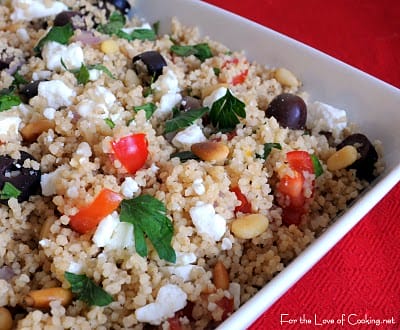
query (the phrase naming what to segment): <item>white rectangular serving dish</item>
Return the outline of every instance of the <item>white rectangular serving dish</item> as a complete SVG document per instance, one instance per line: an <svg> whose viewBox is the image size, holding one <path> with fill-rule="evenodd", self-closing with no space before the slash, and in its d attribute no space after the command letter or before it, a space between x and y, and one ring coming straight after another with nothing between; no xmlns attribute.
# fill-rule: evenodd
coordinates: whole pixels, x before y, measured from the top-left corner
<svg viewBox="0 0 400 330"><path fill-rule="evenodd" d="M171 18L176 17L184 24L190 26L198 26L202 35L207 36L226 45L233 50L244 50L248 59L272 67L284 66L296 74L303 81L303 89L309 93L312 99L324 102L347 111L349 121L356 123L360 128L372 141L378 139L383 143L384 151L385 170L349 209L343 214L314 242L252 298L222 324L218 329L243 329L249 326L313 266L348 232L359 222L400 179L400 135L398 131L400 123L400 90L312 48L267 28L236 15L198 0L136 0L135 14L145 18L149 23L160 22L161 32L169 32Z"/></svg>

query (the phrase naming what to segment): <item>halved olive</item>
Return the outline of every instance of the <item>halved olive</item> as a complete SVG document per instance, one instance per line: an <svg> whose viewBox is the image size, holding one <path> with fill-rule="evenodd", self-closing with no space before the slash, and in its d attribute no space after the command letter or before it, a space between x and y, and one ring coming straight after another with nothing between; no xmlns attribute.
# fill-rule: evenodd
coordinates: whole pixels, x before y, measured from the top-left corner
<svg viewBox="0 0 400 330"><path fill-rule="evenodd" d="M8 155L4 155L0 156L0 185L1 189L3 188L5 183L8 182L12 184L16 188L21 191L20 195L18 197L18 201L20 202L28 200L31 195L35 195L40 191L40 187L41 171L30 168L23 167L23 165L26 159L35 160L29 153L20 150L21 158L19 159L14 159ZM7 205L7 199L0 199L0 202Z"/></svg>
<svg viewBox="0 0 400 330"><path fill-rule="evenodd" d="M71 23L74 29L78 29L78 28L82 29L86 29L86 26L83 20L81 21L75 20L72 18L77 17L81 17L81 13L74 11L63 11L56 15L54 22L53 21L54 26L64 26L69 23Z"/></svg>
<svg viewBox="0 0 400 330"><path fill-rule="evenodd" d="M305 103L302 98L294 94L287 93L283 93L275 97L269 104L266 110L266 118L274 117L282 127L293 129L304 129L306 124L307 114L307 107Z"/></svg>
<svg viewBox="0 0 400 330"><path fill-rule="evenodd" d="M147 51L133 57L132 61L134 66L134 69L136 73L143 82L149 84L157 80L158 77L162 74L164 66L168 66L163 56L159 52L155 51Z"/></svg>
<svg viewBox="0 0 400 330"><path fill-rule="evenodd" d="M38 87L41 81L47 81L45 80L35 80L37 81L33 81L21 87L19 93L25 103L28 103L30 99L38 95Z"/></svg>
<svg viewBox="0 0 400 330"><path fill-rule="evenodd" d="M353 164L348 167L356 170L356 174L358 178L366 180L370 182L376 177L373 173L375 168L375 164L378 159L378 155L375 148L366 136L360 133L356 133L351 135L344 139L341 143L336 146L337 151L347 145L351 145L355 147L360 155L360 158L356 160Z"/></svg>
<svg viewBox="0 0 400 330"><path fill-rule="evenodd" d="M106 1L113 5L114 5L116 9L120 11L121 13L126 14L128 13L131 8L131 7L128 1L124 0L108 0Z"/></svg>

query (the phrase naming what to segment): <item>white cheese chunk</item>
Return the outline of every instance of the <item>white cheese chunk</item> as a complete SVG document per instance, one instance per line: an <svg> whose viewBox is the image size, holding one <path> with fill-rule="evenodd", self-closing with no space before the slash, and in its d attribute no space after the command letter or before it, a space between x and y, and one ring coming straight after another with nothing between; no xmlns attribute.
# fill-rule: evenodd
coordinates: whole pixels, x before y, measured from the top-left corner
<svg viewBox="0 0 400 330"><path fill-rule="evenodd" d="M41 184L42 195L45 196L51 196L56 194L56 185L57 181L60 177L61 172L67 168L64 164L63 166L58 167L55 171L48 173L42 173L41 178L40 184Z"/></svg>
<svg viewBox="0 0 400 330"><path fill-rule="evenodd" d="M97 227L92 239L96 246L101 247L105 247L110 241L113 234L114 230L118 225L120 222L117 212L113 212L102 220L100 222Z"/></svg>
<svg viewBox="0 0 400 330"><path fill-rule="evenodd" d="M113 106L116 101L115 95L106 88L102 86L97 86L86 91L86 99L82 100L76 107L77 111L82 117L86 117L97 116L101 118L109 118L109 109Z"/></svg>
<svg viewBox="0 0 400 330"><path fill-rule="evenodd" d="M68 106L72 104L72 100L76 95L75 91L67 86L63 81L59 80L53 80L49 81L43 81L39 83L38 88L38 96L44 97L47 101L47 106L57 109L63 106Z"/></svg>
<svg viewBox="0 0 400 330"><path fill-rule="evenodd" d="M172 284L167 284L160 288L155 302L136 309L135 313L136 317L139 322L144 322L149 323L153 325L158 325L167 319L173 316L175 312L182 309L186 306L187 300L187 295L179 286Z"/></svg>
<svg viewBox="0 0 400 330"><path fill-rule="evenodd" d="M196 265L182 265L184 266L179 266L173 267L175 266L168 266L164 268L171 274L176 275L182 278L182 280L186 282L192 280L192 275L191 277L192 271L197 269L200 270L205 270L201 267Z"/></svg>
<svg viewBox="0 0 400 330"><path fill-rule="evenodd" d="M155 83L152 84L152 88L157 94L157 92L161 92L162 94L173 93L179 93L180 91L179 85L179 81L173 70L169 69L166 69L164 73L158 77L158 78Z"/></svg>
<svg viewBox="0 0 400 330"><path fill-rule="evenodd" d="M47 119L52 120L55 118L56 109L50 107L43 109L43 114Z"/></svg>
<svg viewBox="0 0 400 330"><path fill-rule="evenodd" d="M220 240L224 234L226 230L226 220L220 215L215 213L214 207L210 204L199 203L199 204L189 210L192 221L196 228L199 234L203 236L207 236L216 241Z"/></svg>
<svg viewBox="0 0 400 330"><path fill-rule="evenodd" d="M203 179L202 178L198 178L194 180L192 186L193 189L197 195L203 195L205 192L205 187L203 183Z"/></svg>
<svg viewBox="0 0 400 330"><path fill-rule="evenodd" d="M107 244L106 245L107 248L114 249L121 249L134 247L134 227L131 223L123 222L119 222L115 228L114 229L111 238Z"/></svg>
<svg viewBox="0 0 400 330"><path fill-rule="evenodd" d="M211 93L211 94L204 98L203 102L203 106L211 108L213 103L223 97L224 97L227 91L227 88L225 87L220 87L216 89Z"/></svg>
<svg viewBox="0 0 400 330"><path fill-rule="evenodd" d="M63 45L57 42L53 41L48 41L44 46L42 50L42 57L46 64L47 69L52 70L66 70L62 65L61 60L63 61L65 65L68 70L76 69L80 68L84 61L84 56L82 48L76 43L72 43L68 45Z"/></svg>
<svg viewBox="0 0 400 330"><path fill-rule="evenodd" d="M229 287L228 291L230 292L234 299L234 310L238 309L240 305L240 284L234 282L230 282L232 283L229 283Z"/></svg>
<svg viewBox="0 0 400 330"><path fill-rule="evenodd" d="M201 128L201 127L196 124L194 124L177 133L173 139L172 140L172 144L179 149L188 150L189 150L192 144L206 141L207 139L204 134Z"/></svg>
<svg viewBox="0 0 400 330"><path fill-rule="evenodd" d="M195 254L191 252L182 252L176 251L176 260L175 265L187 265L196 262L197 258Z"/></svg>
<svg viewBox="0 0 400 330"><path fill-rule="evenodd" d="M233 244L231 240L227 238L223 238L222 240L221 249L224 250L228 250L232 249Z"/></svg>
<svg viewBox="0 0 400 330"><path fill-rule="evenodd" d="M333 132L334 137L338 136L341 131L347 126L347 120L346 111L339 109L327 104L320 102L313 102L307 106L307 119L306 126L311 129L314 134L318 133L322 131Z"/></svg>
<svg viewBox="0 0 400 330"><path fill-rule="evenodd" d="M89 71L89 80L92 81L96 81L101 76L102 72L101 70L95 69L91 69L87 71Z"/></svg>
<svg viewBox="0 0 400 330"><path fill-rule="evenodd" d="M11 139L15 139L19 134L19 126L21 122L21 118L15 113L10 111L5 111L7 112L1 112L0 115L0 133L1 141L8 141Z"/></svg>
<svg viewBox="0 0 400 330"><path fill-rule="evenodd" d="M171 113L174 106L178 104L181 100L182 98L181 94L177 93L167 93L162 96L160 100L160 103L155 113L156 117L157 116L163 115Z"/></svg>
<svg viewBox="0 0 400 330"><path fill-rule="evenodd" d="M121 186L121 191L124 197L128 198L128 199L132 198L135 194L135 193L139 191L139 187L137 182L131 177L126 177L124 181Z"/></svg>
<svg viewBox="0 0 400 330"><path fill-rule="evenodd" d="M55 15L63 11L68 10L67 6L61 2L57 1L45 0L12 0L12 7L14 10L10 17L14 21L25 20L30 21L39 18Z"/></svg>

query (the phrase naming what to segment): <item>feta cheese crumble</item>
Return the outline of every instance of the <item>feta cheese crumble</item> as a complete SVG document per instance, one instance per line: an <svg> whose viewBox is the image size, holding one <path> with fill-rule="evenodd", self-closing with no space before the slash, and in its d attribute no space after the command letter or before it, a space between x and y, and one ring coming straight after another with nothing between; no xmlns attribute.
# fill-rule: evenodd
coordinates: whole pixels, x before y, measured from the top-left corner
<svg viewBox="0 0 400 330"><path fill-rule="evenodd" d="M73 89L69 88L63 81L59 80L52 80L50 81L43 81L39 83L38 88L38 96L44 97L47 101L47 106L57 109L63 106L70 106L72 103L72 98L75 97L76 93Z"/></svg>
<svg viewBox="0 0 400 330"><path fill-rule="evenodd" d="M67 6L61 2L57 1L45 0L12 0L12 7L14 8L14 12L10 16L13 21L17 21L22 20L31 21L35 19L55 15L63 11L69 10Z"/></svg>
<svg viewBox="0 0 400 330"><path fill-rule="evenodd" d="M153 325L158 325L167 319L173 316L175 312L181 310L186 306L187 300L187 295L179 286L172 284L166 284L160 288L155 302L136 309L135 313L136 317L139 322L145 322L149 323Z"/></svg>
<svg viewBox="0 0 400 330"><path fill-rule="evenodd" d="M207 139L204 134L202 129L199 125L195 124L192 125L177 133L173 139L172 140L172 144L179 149L186 150L190 150L190 148L192 144L206 141Z"/></svg>
<svg viewBox="0 0 400 330"><path fill-rule="evenodd" d="M226 220L220 215L215 213L215 210L212 204L205 204L200 202L194 207L189 210L190 215L195 226L199 234L203 236L205 235L216 241L220 240L224 234L226 230Z"/></svg>
<svg viewBox="0 0 400 330"><path fill-rule="evenodd" d="M42 50L42 56L46 64L47 70L66 70L62 65L61 60L63 61L65 65L68 70L79 69L84 62L84 56L82 48L76 43L72 43L66 46L54 41L48 41L44 46Z"/></svg>

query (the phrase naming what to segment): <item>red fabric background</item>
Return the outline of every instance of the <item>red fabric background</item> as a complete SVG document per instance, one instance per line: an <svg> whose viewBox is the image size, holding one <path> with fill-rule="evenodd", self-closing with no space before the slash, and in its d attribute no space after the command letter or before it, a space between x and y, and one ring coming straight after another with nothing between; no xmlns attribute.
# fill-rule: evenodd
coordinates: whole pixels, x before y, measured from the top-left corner
<svg viewBox="0 0 400 330"><path fill-rule="evenodd" d="M310 271L252 325L251 330L264 329L400 329L400 182L375 208ZM238 14L285 34L318 49L393 85L400 89L400 0L335 0L331 1L311 0L306 1L286 0L206 0L210 3ZM393 319L395 323L391 325L380 325L350 324L347 319L351 313L350 322L354 323L365 318L372 320ZM344 325L322 325L323 319L340 319L343 313L345 320ZM296 324L280 323L282 314L289 314L283 318L298 319ZM310 325L300 324L300 319L303 315L312 321Z"/></svg>

